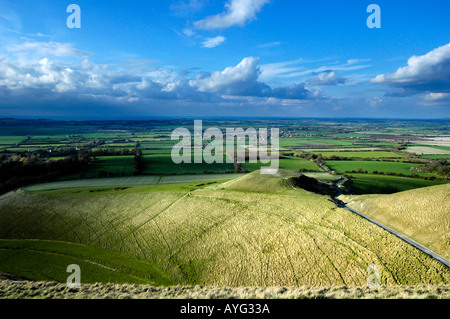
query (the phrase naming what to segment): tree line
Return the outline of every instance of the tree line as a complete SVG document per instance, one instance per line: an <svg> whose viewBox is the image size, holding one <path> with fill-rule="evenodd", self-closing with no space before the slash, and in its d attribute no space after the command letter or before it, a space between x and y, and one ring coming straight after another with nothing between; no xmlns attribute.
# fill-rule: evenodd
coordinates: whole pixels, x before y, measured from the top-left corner
<svg viewBox="0 0 450 319"><path fill-rule="evenodd" d="M62 176L81 172L89 165L91 158L89 152L81 151L77 154L73 154L62 160L54 161L24 160L4 162L0 167L0 194L31 184L55 181Z"/></svg>

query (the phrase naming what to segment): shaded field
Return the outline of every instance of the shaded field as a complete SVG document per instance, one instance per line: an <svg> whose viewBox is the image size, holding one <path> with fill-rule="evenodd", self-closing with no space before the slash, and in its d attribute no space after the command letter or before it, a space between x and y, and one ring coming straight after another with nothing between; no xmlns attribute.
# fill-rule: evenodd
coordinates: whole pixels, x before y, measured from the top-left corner
<svg viewBox="0 0 450 319"><path fill-rule="evenodd" d="M55 282L36 282L12 280L5 276L0 276L0 299L42 299L46 298L57 299L187 299L310 299L450 299L450 285L426 286L381 287L376 289L370 289L362 287L340 287L324 288L302 287L297 288L287 287L248 287L244 288L222 287L183 286L167 287L156 287L144 285L90 284L83 284L79 290L69 290L65 284L59 284Z"/></svg>
<svg viewBox="0 0 450 319"><path fill-rule="evenodd" d="M87 176L92 175L92 177L98 177L98 171L103 170L109 173L131 175L133 168L133 162L134 156L97 156L98 162L94 164L94 168L85 173Z"/></svg>
<svg viewBox="0 0 450 319"><path fill-rule="evenodd" d="M223 163L216 163L208 164L204 162L200 163L201 164L194 163L193 158L194 155L192 153L192 163L187 163L175 164L172 159L170 153L168 154L148 154L143 157L145 165L145 170L141 173L146 174L166 175L175 174L202 174L205 172L218 173L233 172L235 169L233 163L226 163L226 155L224 155Z"/></svg>
<svg viewBox="0 0 450 319"><path fill-rule="evenodd" d="M171 175L200 174L211 173L216 174L234 172L235 168L233 163L227 163L225 154L223 163L216 163L208 164L204 162L199 164L195 163L192 155L192 163L185 163L175 164L171 157L171 149L162 151L158 150L144 150L144 155L142 156L143 168L139 175ZM119 155L117 156L97 156L95 162L90 165L91 166L80 173L65 176L64 179L95 178L100 177L100 171L111 177L126 176L130 176L133 174L134 160L134 155Z"/></svg>
<svg viewBox="0 0 450 319"><path fill-rule="evenodd" d="M305 170L316 171L321 171L319 167L313 162L302 158L292 157L287 157L279 160L279 165L280 169L287 170L297 171L301 169ZM242 166L249 171L253 171L261 169L261 167L265 167L270 166L270 163L266 164L261 163L258 159L258 163L243 163Z"/></svg>
<svg viewBox="0 0 450 319"><path fill-rule="evenodd" d="M99 188L73 189L27 193L22 191L12 192L0 197L0 238L19 240L31 239L57 241L87 245L118 253L125 258L146 262L163 271L161 275L175 285L194 285L239 287L246 286L283 286L298 287L365 286L367 281L367 266L375 264L381 268L381 284L388 286L450 283L450 269L396 237L346 210L339 208L325 197L294 187L290 180L296 173L281 170L277 176L268 176L255 172L221 184L201 185L188 184L146 185L145 191L133 192L132 188L114 190ZM8 268L9 273L29 279L39 279L48 272L57 271L43 259L28 258L25 265L35 271L24 274L20 267ZM9 263L20 264L25 259L11 256ZM88 194L94 190L95 200ZM25 244L24 250L31 249Z"/></svg>
<svg viewBox="0 0 450 319"><path fill-rule="evenodd" d="M349 206L378 221L402 233L434 251L447 259L450 259L450 184L442 185L418 189L390 195L374 195L352 196L344 196L344 199L349 202Z"/></svg>

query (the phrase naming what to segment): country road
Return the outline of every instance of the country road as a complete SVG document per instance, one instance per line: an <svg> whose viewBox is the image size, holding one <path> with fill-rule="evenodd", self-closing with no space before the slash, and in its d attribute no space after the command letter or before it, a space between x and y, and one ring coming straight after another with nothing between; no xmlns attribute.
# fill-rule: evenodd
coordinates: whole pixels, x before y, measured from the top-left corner
<svg viewBox="0 0 450 319"><path fill-rule="evenodd" d="M434 252L426 247L418 243L410 238L387 226L377 221L372 219L357 211L349 207L342 201L337 198L341 195L343 191L340 186L344 184L348 179L342 176L339 180L335 181L334 185L337 191L337 195L335 195L332 199L338 207L343 208L359 216L389 232L394 235L408 243L433 258L450 268L450 262L443 257ZM320 164L316 163L325 173L331 174L331 172Z"/></svg>
<svg viewBox="0 0 450 319"><path fill-rule="evenodd" d="M332 197L333 201L335 202L338 207L343 208L357 215L378 226L389 232L408 243L433 258L450 268L450 262L443 257L432 251L426 247L420 244L408 237L385 225L377 221L372 219L357 211L349 207L342 201L337 198L342 194L342 189L340 186L346 182L348 178L342 177L341 179L337 180L334 184L338 192L336 196Z"/></svg>

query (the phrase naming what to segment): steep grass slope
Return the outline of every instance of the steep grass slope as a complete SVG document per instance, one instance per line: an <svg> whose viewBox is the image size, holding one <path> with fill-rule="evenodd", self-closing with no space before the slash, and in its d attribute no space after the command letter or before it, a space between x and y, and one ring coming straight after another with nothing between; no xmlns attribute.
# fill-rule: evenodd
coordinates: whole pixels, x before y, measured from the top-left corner
<svg viewBox="0 0 450 319"><path fill-rule="evenodd" d="M138 259L150 265L151 278L168 278L159 284L238 286L365 286L368 278L367 267L373 263L381 268L381 283L387 285L450 284L450 270L391 234L347 211L336 207L327 197L296 188L288 180L296 173L280 171L279 176L265 176L255 172L235 180L220 184L197 186L190 184L139 186L115 190L101 188L71 189L30 193L19 191L0 198L0 238L22 241L26 239L60 241L86 245L117 253L124 258ZM10 255L18 267L13 270L0 270L27 278L36 279L39 273L48 271L49 264L33 258L24 263ZM12 249L4 245L0 250L0 259ZM102 257L98 256L96 263L103 264ZM30 250L25 241L22 250ZM51 245L46 250L55 250Z"/></svg>
<svg viewBox="0 0 450 319"><path fill-rule="evenodd" d="M349 206L382 223L404 234L439 254L445 258L450 260L450 184L445 184L401 192L389 195L373 195L351 196L343 196L343 199L349 202Z"/></svg>

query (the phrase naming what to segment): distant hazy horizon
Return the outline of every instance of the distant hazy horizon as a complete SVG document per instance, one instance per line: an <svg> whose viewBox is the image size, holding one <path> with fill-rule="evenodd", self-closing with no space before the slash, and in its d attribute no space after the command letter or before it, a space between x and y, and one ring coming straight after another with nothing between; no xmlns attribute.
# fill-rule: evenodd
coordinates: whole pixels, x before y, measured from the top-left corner
<svg viewBox="0 0 450 319"><path fill-rule="evenodd" d="M376 121L407 121L409 122L420 121L424 122L431 121L429 122L450 121L450 118L366 118L336 117L331 118L329 117L250 117L228 116L230 117L222 116L213 116L209 117L205 116L147 116L149 117L133 118L134 117L126 118L57 118L45 117L47 118L35 117L0 117L0 121L5 120L11 120L48 121L52 121L56 122L61 121L73 122L106 121L104 122L113 121L153 121L176 120L193 120L213 121L217 120L224 121L242 120L243 121L247 120L252 121L252 120L259 121L257 120L266 121L272 120L279 121L311 120L322 121L369 121L367 122Z"/></svg>

